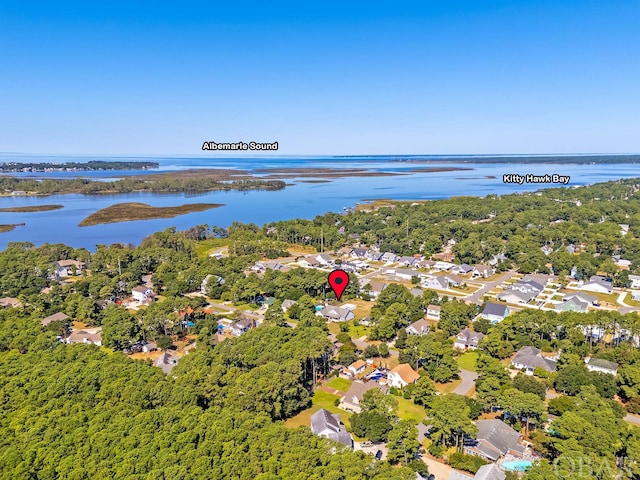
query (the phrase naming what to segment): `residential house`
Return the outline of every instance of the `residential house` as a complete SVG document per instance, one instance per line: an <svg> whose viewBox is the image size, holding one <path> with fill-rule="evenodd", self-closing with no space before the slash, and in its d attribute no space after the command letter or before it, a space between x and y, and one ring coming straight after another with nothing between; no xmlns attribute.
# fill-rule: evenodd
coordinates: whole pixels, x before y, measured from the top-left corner
<svg viewBox="0 0 640 480"><path fill-rule="evenodd" d="M325 253L320 253L322 254L318 254L315 258L319 263L325 266L332 266L334 263L334 261L331 257L331 256Z"/></svg>
<svg viewBox="0 0 640 480"><path fill-rule="evenodd" d="M573 266L571 269L570 273L570 277L574 279L578 279L578 270L576 266Z"/></svg>
<svg viewBox="0 0 640 480"><path fill-rule="evenodd" d="M524 292L517 290L508 289L503 292L501 292L497 295L497 299L508 303L517 304L526 304L530 302L530 301L538 295L534 292Z"/></svg>
<svg viewBox="0 0 640 480"><path fill-rule="evenodd" d="M420 376L409 364L400 364L387 373L387 381L389 386L397 388L403 388L410 384L415 383Z"/></svg>
<svg viewBox="0 0 640 480"><path fill-rule="evenodd" d="M586 368L590 371L605 373L613 375L617 375L618 363L612 362L607 360L594 358L590 357L586 357L585 360Z"/></svg>
<svg viewBox="0 0 640 480"><path fill-rule="evenodd" d="M556 305L555 308L558 311L566 311L582 313L586 313L588 310L589 304L581 301L578 298L574 297L561 303Z"/></svg>
<svg viewBox="0 0 640 480"><path fill-rule="evenodd" d="M255 319L247 317L242 317L230 326L230 330L231 334L235 336L239 336L255 327L256 323Z"/></svg>
<svg viewBox="0 0 640 480"><path fill-rule="evenodd" d="M461 350L473 350L477 349L479 341L486 336L479 332L473 332L468 328L464 329L458 333L454 342L454 348Z"/></svg>
<svg viewBox="0 0 640 480"><path fill-rule="evenodd" d="M455 254L451 252L443 252L435 254L431 257L435 260L440 260L444 262L452 262L455 258Z"/></svg>
<svg viewBox="0 0 640 480"><path fill-rule="evenodd" d="M366 257L367 259L373 261L380 261L382 256L382 255L379 251L372 249L371 249L367 252Z"/></svg>
<svg viewBox="0 0 640 480"><path fill-rule="evenodd" d="M630 225L626 224L619 224L620 230L620 234L622 235L627 235L630 229Z"/></svg>
<svg viewBox="0 0 640 480"><path fill-rule="evenodd" d="M282 302L282 308L284 312L285 312L294 305L298 303L294 300L286 299Z"/></svg>
<svg viewBox="0 0 640 480"><path fill-rule="evenodd" d="M632 263L632 261L626 259L622 259L620 255L612 255L612 260L615 264L620 270L629 270Z"/></svg>
<svg viewBox="0 0 640 480"><path fill-rule="evenodd" d="M591 291L593 292L610 294L613 290L612 281L604 277L600 276L592 276L589 282L584 283L580 287L581 290Z"/></svg>
<svg viewBox="0 0 640 480"><path fill-rule="evenodd" d="M433 268L440 271L448 271L455 267L455 264L445 261L438 261L434 263Z"/></svg>
<svg viewBox="0 0 640 480"><path fill-rule="evenodd" d="M482 318L490 321L494 324L500 322L509 315L510 311L506 305L489 302L487 302L481 314Z"/></svg>
<svg viewBox="0 0 640 480"><path fill-rule="evenodd" d="M544 290L544 286L536 281L534 280L523 280L518 281L512 285L506 290L497 295L497 299L511 303L519 303L526 304L536 297L538 294Z"/></svg>
<svg viewBox="0 0 640 480"><path fill-rule="evenodd" d="M372 298L376 298L387 288L388 284L384 282L380 281L370 281L369 284L371 286L370 295Z"/></svg>
<svg viewBox="0 0 640 480"><path fill-rule="evenodd" d="M379 389L384 393L388 392L386 388L381 386L377 381L370 381L354 380L345 395L341 399L338 408L355 413L361 413L361 402L365 393L370 390Z"/></svg>
<svg viewBox="0 0 640 480"><path fill-rule="evenodd" d="M66 338L65 342L69 344L80 343L89 344L93 344L98 346L102 346L102 339L100 331L98 329L95 333L91 333L84 330L78 330L73 332Z"/></svg>
<svg viewBox="0 0 640 480"><path fill-rule="evenodd" d="M153 300L154 295L152 289L145 286L137 286L132 289L132 295L133 299L140 303L144 303Z"/></svg>
<svg viewBox="0 0 640 480"><path fill-rule="evenodd" d="M597 297L580 292L575 293L567 294L562 298L563 303L570 300L575 299L581 302L586 303L589 305L597 305L598 301Z"/></svg>
<svg viewBox="0 0 640 480"><path fill-rule="evenodd" d="M430 275L424 277L422 281L422 287L429 289L434 289L447 290L449 287L449 282L445 277L441 276L436 276Z"/></svg>
<svg viewBox="0 0 640 480"><path fill-rule="evenodd" d="M211 281L215 282L218 285L224 285L225 281L224 278L216 275L207 274L201 283L201 285L200 290L203 295L207 295L207 290Z"/></svg>
<svg viewBox="0 0 640 480"><path fill-rule="evenodd" d="M630 285L632 289L640 289L640 276L638 275L630 275L628 276L630 283L631 281L631 285Z"/></svg>
<svg viewBox="0 0 640 480"><path fill-rule="evenodd" d="M425 259L417 262L414 266L414 268L425 269L429 269L433 268L436 262L432 260Z"/></svg>
<svg viewBox="0 0 640 480"><path fill-rule="evenodd" d="M566 251L570 254L575 254L576 250L576 248L574 244L571 244L566 247Z"/></svg>
<svg viewBox="0 0 640 480"><path fill-rule="evenodd" d="M349 234L348 237L349 239L355 241L355 242L359 242L361 238L359 234L355 233L351 233L353 234Z"/></svg>
<svg viewBox="0 0 640 480"><path fill-rule="evenodd" d="M394 263L397 262L399 257L395 254L391 252L386 252L380 257L380 261L384 262L388 264Z"/></svg>
<svg viewBox="0 0 640 480"><path fill-rule="evenodd" d="M551 253L553 252L553 248L547 245L546 245L541 248L541 249L543 253L547 256Z"/></svg>
<svg viewBox="0 0 640 480"><path fill-rule="evenodd" d="M396 261L399 263L407 267L413 267L418 261L418 259L412 256L402 256Z"/></svg>
<svg viewBox="0 0 640 480"><path fill-rule="evenodd" d="M492 275L495 271L492 267L488 265L478 264L479 265L475 265L472 271L472 278L479 278L477 277L487 278Z"/></svg>
<svg viewBox="0 0 640 480"><path fill-rule="evenodd" d="M352 310L345 308L338 307L326 306L315 314L321 316L326 319L333 322L342 322L350 320L354 318L354 314Z"/></svg>
<svg viewBox="0 0 640 480"><path fill-rule="evenodd" d="M508 260L508 258L503 254L501 253L497 255L494 255L492 259L488 262L490 266L494 267L498 265L498 263L504 262Z"/></svg>
<svg viewBox="0 0 640 480"><path fill-rule="evenodd" d="M355 376L364 372L366 368L367 364L364 360L358 360L353 363L347 367L348 373L352 375L353 376Z"/></svg>
<svg viewBox="0 0 640 480"><path fill-rule="evenodd" d="M23 306L22 301L21 303L19 299L12 297L4 297L0 298L0 308L7 308L9 307L18 308Z"/></svg>
<svg viewBox="0 0 640 480"><path fill-rule="evenodd" d="M311 416L311 429L313 433L319 436L323 436L340 443L350 448L353 448L353 441L349 432L345 429L344 425L340 422L340 418L338 414L332 414L323 407Z"/></svg>
<svg viewBox="0 0 640 480"><path fill-rule="evenodd" d="M556 360L543 357L541 351L534 347L526 346L519 349L511 364L514 368L524 370L526 375L533 375L533 373L536 368L540 368L550 372L557 371Z"/></svg>
<svg viewBox="0 0 640 480"><path fill-rule="evenodd" d="M83 262L75 260L59 260L53 264L54 274L57 278L70 276L75 275L81 275L82 271L85 266Z"/></svg>
<svg viewBox="0 0 640 480"><path fill-rule="evenodd" d="M460 287L465 283L465 279L454 274L450 274L445 276L445 278L448 282L450 286L459 287Z"/></svg>
<svg viewBox="0 0 640 480"><path fill-rule="evenodd" d="M465 442L464 449L464 453L480 456L492 462L496 461L503 456L508 455L518 458L523 458L526 452L526 448L523 444L523 435L519 432L515 430L499 419L491 420L479 420L475 423L478 429L478 433L475 440Z"/></svg>
<svg viewBox="0 0 640 480"><path fill-rule="evenodd" d="M180 358L168 352L163 352L161 356L157 358L154 362L154 366L159 367L165 374L169 374L178 362Z"/></svg>
<svg viewBox="0 0 640 480"><path fill-rule="evenodd" d="M299 260L298 261L298 265L299 263L302 267L309 268L317 268L321 266L320 262L314 257L309 256L311 257L305 257Z"/></svg>
<svg viewBox="0 0 640 480"><path fill-rule="evenodd" d="M353 258L359 259L363 259L367 258L367 255L369 251L369 249L365 248L355 248L351 250L350 255Z"/></svg>
<svg viewBox="0 0 640 480"><path fill-rule="evenodd" d="M410 335L420 336L428 334L430 331L430 325L428 321L424 319L421 319L407 326L404 330Z"/></svg>
<svg viewBox="0 0 640 480"><path fill-rule="evenodd" d="M468 275L468 274L473 272L474 268L469 265L465 263L466 264L457 265L451 268L452 273L462 275Z"/></svg>
<svg viewBox="0 0 640 480"><path fill-rule="evenodd" d="M415 270L409 269L389 269L385 272L388 274L404 280L410 280L414 277L418 277L420 275Z"/></svg>
<svg viewBox="0 0 640 480"><path fill-rule="evenodd" d="M492 463L481 466L476 473L473 478L475 480L506 480L506 473L500 469L498 465L494 463Z"/></svg>
<svg viewBox="0 0 640 480"><path fill-rule="evenodd" d="M431 304L427 306L427 311L426 313L427 317L438 320L440 320L441 308L440 306L436 305L431 305Z"/></svg>
<svg viewBox="0 0 640 480"><path fill-rule="evenodd" d="M62 312L59 312L52 315L46 317L41 320L41 325L46 327L47 326L52 322L57 321L64 321L69 320L69 316Z"/></svg>

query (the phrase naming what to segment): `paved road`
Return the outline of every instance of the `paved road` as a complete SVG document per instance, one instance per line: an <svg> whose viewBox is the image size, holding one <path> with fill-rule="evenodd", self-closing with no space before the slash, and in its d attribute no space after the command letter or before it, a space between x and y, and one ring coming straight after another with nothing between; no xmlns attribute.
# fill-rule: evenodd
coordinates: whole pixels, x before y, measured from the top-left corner
<svg viewBox="0 0 640 480"><path fill-rule="evenodd" d="M459 374L463 381L452 391L459 395L465 395L475 386L475 381L479 376L475 373L470 371L464 370L460 370Z"/></svg>
<svg viewBox="0 0 640 480"><path fill-rule="evenodd" d="M518 272L514 271L508 271L503 275L496 280L489 282L485 283L485 287L480 289L474 293L468 296L464 297L465 302L470 303L482 304L483 302L479 299L493 289L498 285L508 280L512 277Z"/></svg>

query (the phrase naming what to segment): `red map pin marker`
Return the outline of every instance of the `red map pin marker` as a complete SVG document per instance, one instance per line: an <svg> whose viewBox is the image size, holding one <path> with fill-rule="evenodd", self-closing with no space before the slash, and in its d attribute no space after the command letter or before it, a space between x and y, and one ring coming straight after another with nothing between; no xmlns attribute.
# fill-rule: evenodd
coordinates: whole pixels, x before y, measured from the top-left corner
<svg viewBox="0 0 640 480"><path fill-rule="evenodd" d="M336 296L338 301L339 301L342 295L349 283L349 277L347 273L343 270L338 269L331 272L328 276L328 282L334 292Z"/></svg>

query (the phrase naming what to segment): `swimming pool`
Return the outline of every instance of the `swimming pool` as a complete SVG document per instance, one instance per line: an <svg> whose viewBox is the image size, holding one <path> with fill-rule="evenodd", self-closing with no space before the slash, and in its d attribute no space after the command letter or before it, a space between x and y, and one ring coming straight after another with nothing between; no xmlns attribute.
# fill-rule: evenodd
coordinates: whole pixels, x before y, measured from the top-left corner
<svg viewBox="0 0 640 480"><path fill-rule="evenodd" d="M532 466L532 462L527 460L513 460L511 461L505 461L500 464L502 468L508 471L524 471L528 469L528 468Z"/></svg>

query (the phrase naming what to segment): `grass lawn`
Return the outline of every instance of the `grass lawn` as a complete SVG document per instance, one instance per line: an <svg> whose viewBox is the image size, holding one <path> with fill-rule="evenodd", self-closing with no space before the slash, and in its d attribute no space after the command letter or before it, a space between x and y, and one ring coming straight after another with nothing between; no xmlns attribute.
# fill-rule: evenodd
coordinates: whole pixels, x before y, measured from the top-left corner
<svg viewBox="0 0 640 480"><path fill-rule="evenodd" d="M435 384L437 392L438 392L442 394L452 393L455 388L462 382L462 378L457 380L453 380L447 383L437 383Z"/></svg>
<svg viewBox="0 0 640 480"><path fill-rule="evenodd" d="M350 424L349 419L352 413L341 410L334 405L335 400L340 398L340 397L321 390L317 390L312 397L312 406L286 421L285 426L289 428L295 428L303 425L309 427L311 416L322 407L332 413L337 413L347 429L350 430Z"/></svg>
<svg viewBox="0 0 640 480"><path fill-rule="evenodd" d="M195 250L199 258L206 258L214 249L225 246L229 245L230 241L227 239L208 239L201 241L197 242L195 246Z"/></svg>
<svg viewBox="0 0 640 480"><path fill-rule="evenodd" d="M330 333L334 335L337 335L339 332L340 334L340 328L338 323L332 322L328 322L327 325Z"/></svg>
<svg viewBox="0 0 640 480"><path fill-rule="evenodd" d="M362 319L370 315L371 308L376 302L371 302L360 299L354 299L352 300L347 300L347 302L356 305L354 313L356 319Z"/></svg>
<svg viewBox="0 0 640 480"><path fill-rule="evenodd" d="M328 387L333 388L342 392L347 392L352 384L352 381L344 378L337 377L330 380L327 384Z"/></svg>
<svg viewBox="0 0 640 480"><path fill-rule="evenodd" d="M423 421L426 417L426 413L423 407L418 405L414 404L412 400L408 400L401 397L393 396L398 402L398 414L399 418L406 420L414 420L419 423Z"/></svg>
<svg viewBox="0 0 640 480"><path fill-rule="evenodd" d="M476 372L477 368L476 363L478 357L478 353L474 351L470 351L461 355L457 358L457 362L460 369L467 370L472 372Z"/></svg>
<svg viewBox="0 0 640 480"><path fill-rule="evenodd" d="M349 327L349 335L353 338L357 339L362 337L363 336L368 336L371 328L363 325L359 325L355 326L352 322L350 322Z"/></svg>

